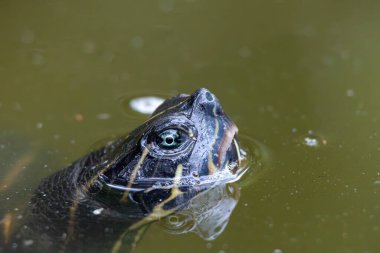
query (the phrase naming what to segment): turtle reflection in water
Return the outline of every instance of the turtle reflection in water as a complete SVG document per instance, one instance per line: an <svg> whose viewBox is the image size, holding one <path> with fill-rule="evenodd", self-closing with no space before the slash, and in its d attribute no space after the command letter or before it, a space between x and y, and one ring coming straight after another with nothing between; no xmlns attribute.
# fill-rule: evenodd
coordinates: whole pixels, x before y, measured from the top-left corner
<svg viewBox="0 0 380 253"><path fill-rule="evenodd" d="M125 137L87 155L66 168L43 180L34 194L23 219L23 223L17 228L12 228L13 232L6 245L2 246L4 252L129 252L150 222L169 216L166 222L175 226L186 223L189 227L180 231L195 231L206 239L212 239L219 235L226 225L230 213L236 204L237 193L231 194L227 192L226 183L236 180L240 174L240 152L237 140L237 127L224 112L217 98L206 89L200 89L191 95L181 94L167 100L159 106L148 120ZM212 204L207 206L201 203Z"/></svg>

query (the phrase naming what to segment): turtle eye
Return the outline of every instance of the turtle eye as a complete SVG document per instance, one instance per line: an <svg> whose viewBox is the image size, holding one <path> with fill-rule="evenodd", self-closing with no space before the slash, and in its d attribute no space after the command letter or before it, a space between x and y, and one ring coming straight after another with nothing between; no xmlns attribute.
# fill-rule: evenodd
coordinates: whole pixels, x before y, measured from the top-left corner
<svg viewBox="0 0 380 253"><path fill-rule="evenodd" d="M158 146L164 149L174 149L178 147L183 143L183 139L179 130L173 129L169 129L162 132L158 135L158 138L157 142Z"/></svg>

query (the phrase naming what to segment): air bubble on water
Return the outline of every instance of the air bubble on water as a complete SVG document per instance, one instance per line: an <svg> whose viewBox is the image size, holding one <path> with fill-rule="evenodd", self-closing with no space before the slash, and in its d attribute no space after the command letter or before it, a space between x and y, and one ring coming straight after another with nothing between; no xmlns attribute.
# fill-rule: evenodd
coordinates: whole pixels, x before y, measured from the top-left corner
<svg viewBox="0 0 380 253"><path fill-rule="evenodd" d="M330 56L327 56L323 58L323 60L324 64L328 66L332 66L334 64L336 60L335 58Z"/></svg>
<svg viewBox="0 0 380 253"><path fill-rule="evenodd" d="M13 104L13 109L16 111L22 111L23 109L22 105L18 102L17 102Z"/></svg>
<svg viewBox="0 0 380 253"><path fill-rule="evenodd" d="M162 12L169 12L174 10L174 0L160 0L159 3L159 7Z"/></svg>
<svg viewBox="0 0 380 253"><path fill-rule="evenodd" d="M103 212L104 208L99 208L94 210L93 211L94 216L95 215L99 215Z"/></svg>
<svg viewBox="0 0 380 253"><path fill-rule="evenodd" d="M41 65L45 63L45 57L39 52L35 52L32 57L32 63L35 65Z"/></svg>
<svg viewBox="0 0 380 253"><path fill-rule="evenodd" d="M43 127L43 123L42 122L38 122L37 121L36 126L37 129L41 129Z"/></svg>
<svg viewBox="0 0 380 253"><path fill-rule="evenodd" d="M164 102L164 99L159 97L150 96L148 97L143 97L132 99L129 104L130 104L130 106L133 110L143 114L152 114L158 107L160 105Z"/></svg>
<svg viewBox="0 0 380 253"><path fill-rule="evenodd" d="M21 37L20 39L22 43L27 44L33 43L35 38L34 32L30 30L26 30L22 32Z"/></svg>
<svg viewBox="0 0 380 253"><path fill-rule="evenodd" d="M375 187L376 186L380 186L380 180L378 180L374 182Z"/></svg>
<svg viewBox="0 0 380 253"><path fill-rule="evenodd" d="M84 53L89 54L91 54L95 52L96 46L95 42L91 41L87 41L85 42L84 42L82 46L83 48Z"/></svg>
<svg viewBox="0 0 380 253"><path fill-rule="evenodd" d="M346 96L348 97L352 97L356 94L355 93L353 89L350 89L346 90Z"/></svg>
<svg viewBox="0 0 380 253"><path fill-rule="evenodd" d="M282 253L282 250L280 249L276 249L272 252L275 253Z"/></svg>
<svg viewBox="0 0 380 253"><path fill-rule="evenodd" d="M168 219L169 224L172 225L178 225L179 221L179 220L178 216L174 215L171 215Z"/></svg>
<svg viewBox="0 0 380 253"><path fill-rule="evenodd" d="M250 48L248 47L243 47L239 49L239 55L243 58L248 58L250 57L252 53Z"/></svg>
<svg viewBox="0 0 380 253"><path fill-rule="evenodd" d="M138 36L135 36L131 38L130 43L133 48L138 49L142 48L144 45L144 41L142 37Z"/></svg>
<svg viewBox="0 0 380 253"><path fill-rule="evenodd" d="M116 55L112 52L106 52L103 54L103 58L106 62L110 63L114 60L115 56Z"/></svg>
<svg viewBox="0 0 380 253"><path fill-rule="evenodd" d="M210 242L206 244L206 248L209 249L213 248L212 247L212 242L211 244Z"/></svg>

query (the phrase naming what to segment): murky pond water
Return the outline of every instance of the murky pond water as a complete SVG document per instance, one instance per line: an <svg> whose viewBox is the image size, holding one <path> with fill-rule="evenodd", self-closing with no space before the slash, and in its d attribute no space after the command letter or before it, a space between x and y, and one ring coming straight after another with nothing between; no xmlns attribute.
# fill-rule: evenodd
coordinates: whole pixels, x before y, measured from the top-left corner
<svg viewBox="0 0 380 253"><path fill-rule="evenodd" d="M224 108L239 126L241 141L247 152L258 152L261 157L259 173L248 173L242 181L240 198L223 233L214 240L206 241L192 233L177 235L165 232L164 224L156 223L149 228L135 250L139 252L349 252L375 253L380 251L380 142L379 57L380 43L378 3L367 1L306 1L178 1L172 0L150 1L93 1L89 2L47 1L16 2L7 0L0 2L0 181L13 182L9 187L0 189L0 214L11 212L18 218L39 181L113 137L128 132L145 120L146 116L130 109L130 99L144 96L167 97L180 93L190 93L200 87L207 87L219 97Z"/></svg>

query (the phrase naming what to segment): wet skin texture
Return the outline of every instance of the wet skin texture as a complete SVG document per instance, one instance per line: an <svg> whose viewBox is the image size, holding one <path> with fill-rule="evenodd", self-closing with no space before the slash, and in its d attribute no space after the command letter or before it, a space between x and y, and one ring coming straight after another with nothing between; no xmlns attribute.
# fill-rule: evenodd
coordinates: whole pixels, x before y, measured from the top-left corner
<svg viewBox="0 0 380 253"><path fill-rule="evenodd" d="M204 183L206 179L224 170L235 171L239 163L239 147L236 139L237 127L224 112L217 98L206 89L199 89L191 95L181 94L165 101L152 115L147 121L133 131L129 135L83 157L70 166L43 180L36 191L24 219L26 223L15 231L9 244L4 247L4 252L120 252L128 252L141 235L146 225L153 221L177 211L184 207L188 201L217 184L216 180Z"/></svg>

